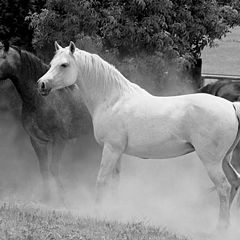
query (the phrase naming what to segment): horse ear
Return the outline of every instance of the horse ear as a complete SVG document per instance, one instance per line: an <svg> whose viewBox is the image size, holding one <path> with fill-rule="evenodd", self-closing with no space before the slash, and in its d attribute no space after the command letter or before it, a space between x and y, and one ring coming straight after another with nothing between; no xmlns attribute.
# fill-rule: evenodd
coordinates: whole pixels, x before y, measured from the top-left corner
<svg viewBox="0 0 240 240"><path fill-rule="evenodd" d="M71 41L69 47L71 53L74 54L76 48L75 44Z"/></svg>
<svg viewBox="0 0 240 240"><path fill-rule="evenodd" d="M63 49L62 48L57 42L57 41L54 42L55 48L55 50L58 51L59 49Z"/></svg>

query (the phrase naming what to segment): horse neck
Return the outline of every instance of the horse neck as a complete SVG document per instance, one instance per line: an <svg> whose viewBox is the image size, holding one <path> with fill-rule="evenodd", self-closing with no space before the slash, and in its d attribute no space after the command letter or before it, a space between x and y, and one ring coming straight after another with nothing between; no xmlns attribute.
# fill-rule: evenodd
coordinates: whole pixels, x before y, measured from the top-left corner
<svg viewBox="0 0 240 240"><path fill-rule="evenodd" d="M103 60L98 56L86 53L85 54L79 53L77 60L80 64L81 62L79 77L77 82L81 90L82 88L82 95L84 99L88 109L91 114L93 114L99 106L106 105L109 107L110 105L115 103L120 97L127 94L131 94L137 86L129 81L114 67ZM81 64L84 63L84 66Z"/></svg>
<svg viewBox="0 0 240 240"><path fill-rule="evenodd" d="M41 98L40 94L38 92L36 83L39 78L48 70L48 65L44 64L42 61L32 54L25 51L22 51L20 55L21 55L20 64L17 71L16 75L12 76L11 79L17 90L22 99L23 103L28 104L28 105L35 104L37 99Z"/></svg>

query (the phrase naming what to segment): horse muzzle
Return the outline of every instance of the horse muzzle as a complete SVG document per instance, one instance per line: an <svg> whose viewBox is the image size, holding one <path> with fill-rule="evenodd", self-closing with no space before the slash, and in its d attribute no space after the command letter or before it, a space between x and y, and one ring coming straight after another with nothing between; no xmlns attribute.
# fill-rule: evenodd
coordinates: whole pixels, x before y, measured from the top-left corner
<svg viewBox="0 0 240 240"><path fill-rule="evenodd" d="M43 96L47 96L50 92L52 90L47 81L41 80L40 79L37 83L38 85L38 89L39 93Z"/></svg>

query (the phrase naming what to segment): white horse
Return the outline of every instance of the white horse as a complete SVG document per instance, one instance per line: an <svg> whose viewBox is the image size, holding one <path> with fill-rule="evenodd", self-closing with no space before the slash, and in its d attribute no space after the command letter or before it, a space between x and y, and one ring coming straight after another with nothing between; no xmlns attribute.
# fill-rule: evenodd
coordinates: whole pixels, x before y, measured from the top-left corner
<svg viewBox="0 0 240 240"><path fill-rule="evenodd" d="M206 94L196 94L168 97L157 97L150 94L140 87L126 79L117 69L96 55L77 49L72 41L68 47L63 48L55 42L56 53L51 62L51 66L48 72L39 79L38 86L40 93L46 95L52 90L63 88L72 84L76 84L92 117L95 137L98 143L103 146L102 158L97 181L97 196L101 197L103 187L118 175L121 155L124 153L142 158L170 158L180 156L195 151L206 168L208 175L215 185L220 199L219 221L217 225L221 228L229 226L230 212L230 206L240 184L240 178L230 162L231 154L239 139L239 129L240 103L233 103L222 98Z"/></svg>

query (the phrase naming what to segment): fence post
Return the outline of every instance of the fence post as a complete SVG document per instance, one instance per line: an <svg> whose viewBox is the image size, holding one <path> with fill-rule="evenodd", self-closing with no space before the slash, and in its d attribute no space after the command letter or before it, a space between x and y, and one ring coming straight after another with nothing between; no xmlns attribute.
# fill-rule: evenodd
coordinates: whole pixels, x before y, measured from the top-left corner
<svg viewBox="0 0 240 240"><path fill-rule="evenodd" d="M202 71L202 60L201 58L197 58L195 63L193 67L192 68L192 76L193 86L195 90L199 89L201 87L202 79L201 75Z"/></svg>

